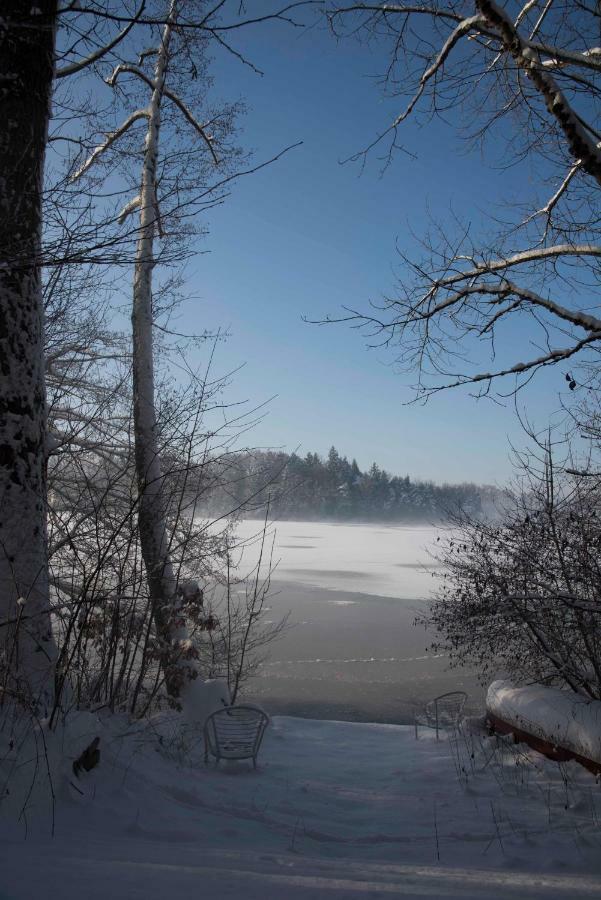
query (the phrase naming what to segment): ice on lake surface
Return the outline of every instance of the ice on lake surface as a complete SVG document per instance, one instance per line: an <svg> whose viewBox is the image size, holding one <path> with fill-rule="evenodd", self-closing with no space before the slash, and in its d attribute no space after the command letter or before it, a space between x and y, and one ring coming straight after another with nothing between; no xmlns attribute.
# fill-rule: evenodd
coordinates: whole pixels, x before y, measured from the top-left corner
<svg viewBox="0 0 601 900"><path fill-rule="evenodd" d="M266 660L248 689L250 698L264 704L271 712L320 718L411 723L415 707L446 690L466 689L475 707L482 701L483 692L471 673L460 670L449 671L447 657L429 650L433 636L415 624L416 614L423 610L428 597L437 586L440 567L432 555L446 531L436 527L283 521L268 528L268 547L274 542L273 560L276 565L269 601L269 621L276 621L288 615L290 626L282 637L267 648ZM238 538L246 543L242 570L252 570L260 551L263 522L247 519L238 526Z"/></svg>
<svg viewBox="0 0 601 900"><path fill-rule="evenodd" d="M406 599L424 599L431 593L439 567L431 554L436 550L437 539L446 532L440 527L281 521L268 528L269 543L274 540L275 579L324 589L366 593L383 597ZM245 520L238 525L237 532L240 539L253 541L244 553L244 566L252 566L257 557L264 523L257 520Z"/></svg>

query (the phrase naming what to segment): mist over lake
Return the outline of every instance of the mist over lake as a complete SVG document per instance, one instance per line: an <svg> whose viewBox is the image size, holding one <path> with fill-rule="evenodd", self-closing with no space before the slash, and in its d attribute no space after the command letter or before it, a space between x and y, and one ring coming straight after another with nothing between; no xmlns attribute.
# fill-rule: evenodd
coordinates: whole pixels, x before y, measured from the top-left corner
<svg viewBox="0 0 601 900"><path fill-rule="evenodd" d="M281 521L268 527L266 546L273 547L274 570L266 620L275 621L289 615L289 629L268 648L259 674L248 686L247 695L275 713L367 721L411 722L414 706L446 690L465 689L475 703L483 694L473 675L465 670L449 670L447 658L428 649L434 637L413 622L437 586L441 570L435 556L437 544L448 533L445 527ZM239 539L247 542L242 567L249 570L259 557L263 527L260 520L244 520L236 528Z"/></svg>

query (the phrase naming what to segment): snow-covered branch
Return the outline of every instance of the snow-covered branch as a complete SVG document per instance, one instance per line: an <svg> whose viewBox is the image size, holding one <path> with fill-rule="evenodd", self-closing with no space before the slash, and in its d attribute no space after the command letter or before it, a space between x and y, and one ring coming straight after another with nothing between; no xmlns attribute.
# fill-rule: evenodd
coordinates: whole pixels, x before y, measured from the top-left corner
<svg viewBox="0 0 601 900"><path fill-rule="evenodd" d="M432 307L419 305L410 310L406 318L398 320L397 325L402 325L417 321L423 321L434 318L460 303L468 297L474 295L492 296L503 299L513 296L533 306L537 306L545 310L554 316L574 326L582 328L590 333L596 340L601 334L601 319L579 310L572 310L527 288L518 285L510 280L503 278L499 284L482 283L468 284L451 294L439 303ZM467 276L465 280L471 280L472 276Z"/></svg>
<svg viewBox="0 0 601 900"><path fill-rule="evenodd" d="M140 206L141 201L141 197L138 195L126 203L119 213L117 218L118 224L123 224L129 215L133 214Z"/></svg>
<svg viewBox="0 0 601 900"><path fill-rule="evenodd" d="M214 148L214 139L206 130L207 126L199 123L190 110L180 98L169 89L165 89L165 96L169 98L180 110L184 116L200 136L206 144L213 158L215 165L219 165L219 160Z"/></svg>
<svg viewBox="0 0 601 900"><path fill-rule="evenodd" d="M214 148L214 139L207 131L207 125L199 122L184 101L174 92L164 85L162 91L165 97L175 104L180 111L206 144L213 158L215 165L219 165L219 160ZM129 64L119 64L114 70L111 75L107 80L107 84L114 86L117 82L120 75L124 73L132 74L136 76L145 83L153 92L157 87L157 83L140 68Z"/></svg>
<svg viewBox="0 0 601 900"><path fill-rule="evenodd" d="M601 332L597 332L577 341L567 347L551 350L547 353L523 362L519 362L513 365L488 372L460 376L454 380L439 386L428 388L426 393L431 394L471 384L487 383L513 375L520 376L558 363L572 358L591 345L601 341Z"/></svg>
<svg viewBox="0 0 601 900"><path fill-rule="evenodd" d="M411 114L422 95L428 82L442 69L446 60L454 48L461 39L482 26L485 21L482 16L473 16L460 22L445 42L435 59L426 69L422 75L416 92L404 112L399 115L391 125L391 129L395 129Z"/></svg>
<svg viewBox="0 0 601 900"><path fill-rule="evenodd" d="M104 142L95 148L94 150L84 163L71 177L71 181L76 181L84 175L99 158L103 154L110 149L115 142L125 135L132 125L139 120L148 118L148 110L144 109L138 109L129 116L121 126L109 134Z"/></svg>
<svg viewBox="0 0 601 900"><path fill-rule="evenodd" d="M146 0L142 0L137 11L131 19L119 33L110 41L97 49L84 58L75 63L70 64L56 70L55 75L57 79L72 75L92 65L97 62L110 52L124 40L131 30L141 17L146 7Z"/></svg>
<svg viewBox="0 0 601 900"><path fill-rule="evenodd" d="M527 265L548 260L558 260L564 257L584 257L601 258L601 245L589 244L574 245L570 244L560 244L551 246L525 250L506 257L479 264L474 267L434 281L426 296L426 300L440 288L448 288L462 281L466 281L486 275L503 272L508 269L523 265Z"/></svg>
<svg viewBox="0 0 601 900"><path fill-rule="evenodd" d="M506 12L492 0L474 0L481 13L492 26L498 30L506 48L511 54L517 64L526 74L544 98L548 110L554 116L565 136L574 159L579 161L583 169L590 174L601 184L601 149L590 136L590 132L582 122L553 78L542 66L539 53L524 41ZM595 55L585 57L589 61L595 58Z"/></svg>
<svg viewBox="0 0 601 900"><path fill-rule="evenodd" d="M540 216L546 216L549 221L553 210L561 198L567 191L572 181L580 169L581 164L580 160L577 160L567 174L557 190L542 208L536 211L527 217L524 223L524 225Z"/></svg>

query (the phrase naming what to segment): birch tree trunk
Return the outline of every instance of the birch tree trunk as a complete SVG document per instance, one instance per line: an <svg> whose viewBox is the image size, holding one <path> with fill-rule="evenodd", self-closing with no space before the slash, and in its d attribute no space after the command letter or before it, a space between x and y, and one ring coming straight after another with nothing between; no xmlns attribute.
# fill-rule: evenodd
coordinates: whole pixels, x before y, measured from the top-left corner
<svg viewBox="0 0 601 900"><path fill-rule="evenodd" d="M164 95L173 25L177 15L177 3L172 0L157 57L154 86L147 113L148 123L144 152L140 197L140 235L136 250L132 306L135 458L139 496L138 520L141 550L146 570L154 618L161 646L161 658L168 694L174 698L179 698L185 685L196 674L191 661L184 658L185 642L188 636L183 619L178 616L176 592L177 583L169 553L169 537L166 521L165 499L157 432L154 379L152 281L154 264L154 240L158 222L158 202L156 184L162 102Z"/></svg>
<svg viewBox="0 0 601 900"><path fill-rule="evenodd" d="M45 453L46 411L43 354L43 308L40 274L42 183L54 63L54 40L57 11L57 0L3 0L0 10L0 620L4 623L0 630L4 691L45 707L51 701L55 647L50 624L46 530L46 476Z"/></svg>

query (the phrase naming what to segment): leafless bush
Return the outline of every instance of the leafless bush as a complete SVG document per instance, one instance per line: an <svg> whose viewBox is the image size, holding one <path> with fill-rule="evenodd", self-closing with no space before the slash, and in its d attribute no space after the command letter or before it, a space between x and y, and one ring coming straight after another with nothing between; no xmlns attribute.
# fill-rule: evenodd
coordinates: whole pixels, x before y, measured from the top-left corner
<svg viewBox="0 0 601 900"><path fill-rule="evenodd" d="M598 479L565 472L561 476L554 471L552 451L547 447L542 472L529 467L529 480L515 493L500 522L458 521L453 536L446 540L439 557L445 568L441 589L422 621L437 630L441 638L434 646L447 652L455 665L469 663L476 666L484 680L501 671L522 682L537 682L562 685L593 699L601 699L601 570L598 563L601 544L601 483Z"/></svg>

